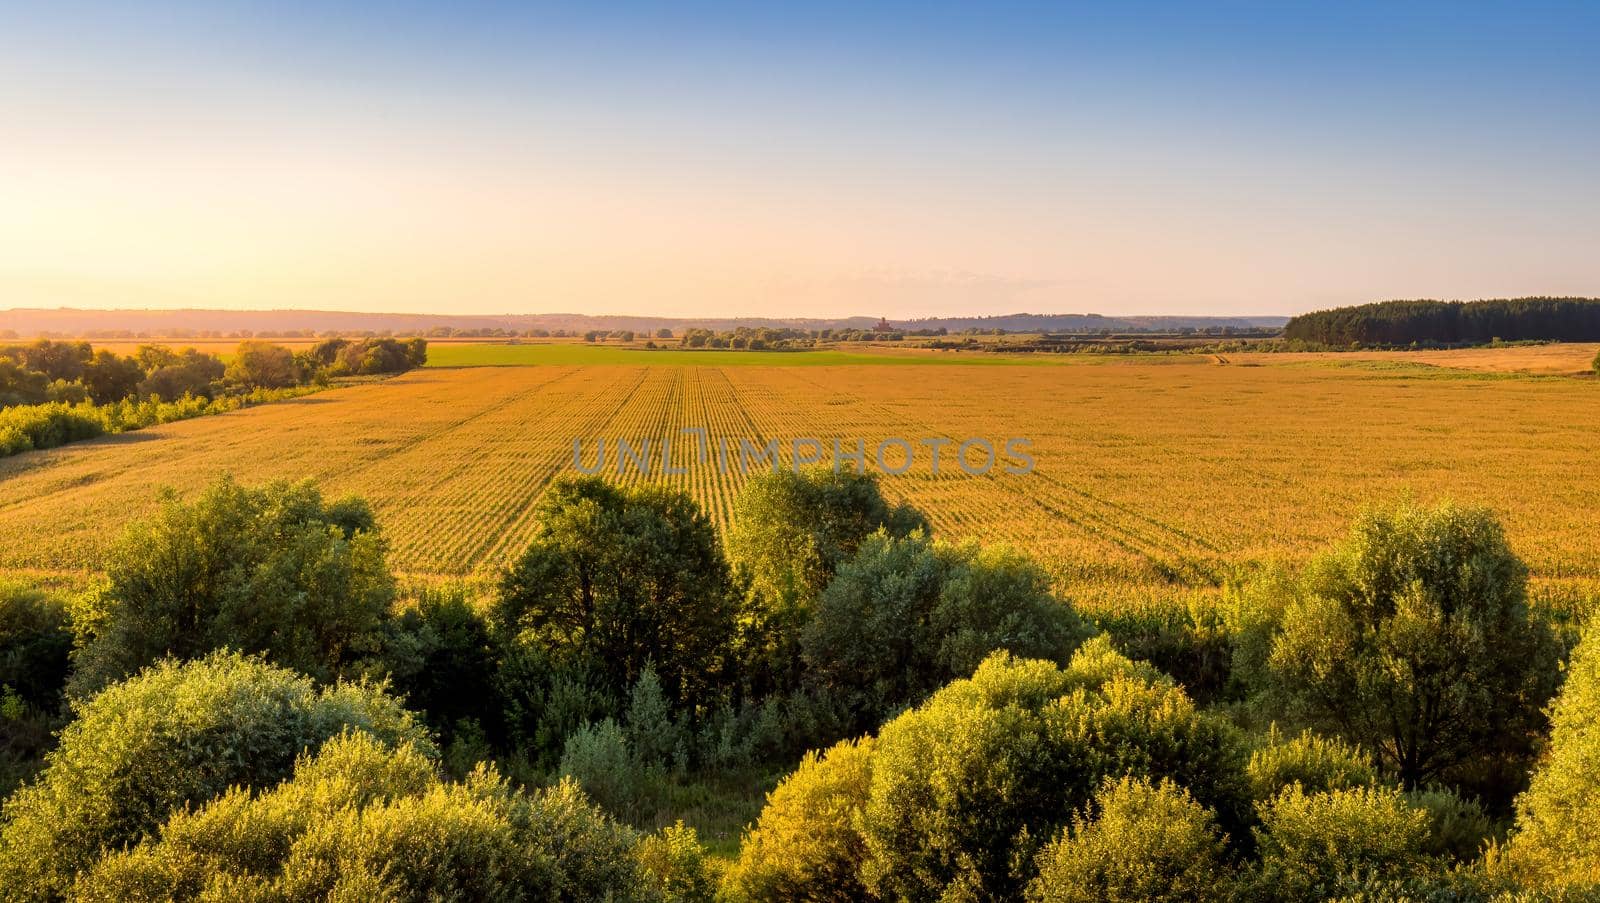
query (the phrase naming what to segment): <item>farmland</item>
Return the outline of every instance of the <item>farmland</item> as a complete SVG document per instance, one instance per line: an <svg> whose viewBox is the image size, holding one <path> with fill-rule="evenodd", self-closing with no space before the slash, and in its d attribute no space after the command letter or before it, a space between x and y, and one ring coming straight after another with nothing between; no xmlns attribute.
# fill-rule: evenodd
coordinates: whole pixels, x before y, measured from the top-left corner
<svg viewBox="0 0 1600 903"><path fill-rule="evenodd" d="M553 478L572 471L573 441L582 439L590 462L596 440L672 439L674 463L693 459L695 439L679 430L704 426L712 439L866 439L869 450L882 438L1029 438L1037 465L1032 474L968 476L948 466L935 478L925 462L884 479L886 494L920 506L941 535L1011 543L1044 563L1065 593L1090 608L1126 610L1211 592L1235 567L1276 559L1298 561L1337 535L1365 502L1402 495L1492 505L1541 584L1600 587L1600 489L1594 424L1600 423L1600 389L1593 380L1519 375L1504 361L1542 349L1507 349L1478 370L1339 356L1253 355L1246 366L1197 355L1117 358L1022 359L906 353L878 356L923 366L864 366L814 354L656 353L576 346L443 347L433 360L502 365L427 369L378 383L16 457L0 463L0 570L72 585L93 576L101 550L123 522L150 511L162 485L186 494L226 472L243 481L312 478L334 493L356 493L371 500L388 534L396 570L420 578L493 574L525 545L535 527L527 512ZM691 492L719 522L725 520L743 477L709 462L660 479ZM1033 366L970 366L968 361L1025 362ZM548 363L505 367L515 357ZM645 479L631 467L622 481Z"/></svg>

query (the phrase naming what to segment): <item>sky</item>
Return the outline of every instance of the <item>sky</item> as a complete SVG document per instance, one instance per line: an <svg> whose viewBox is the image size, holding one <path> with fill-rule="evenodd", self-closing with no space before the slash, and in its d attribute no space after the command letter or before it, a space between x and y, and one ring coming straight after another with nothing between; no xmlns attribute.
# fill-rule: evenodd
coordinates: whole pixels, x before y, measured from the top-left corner
<svg viewBox="0 0 1600 903"><path fill-rule="evenodd" d="M449 3L77 3L0 4L0 307L292 308L449 313L585 312L671 316L923 316L1013 313L1276 315L1389 298L1600 294L1600 3L937 3Z"/></svg>

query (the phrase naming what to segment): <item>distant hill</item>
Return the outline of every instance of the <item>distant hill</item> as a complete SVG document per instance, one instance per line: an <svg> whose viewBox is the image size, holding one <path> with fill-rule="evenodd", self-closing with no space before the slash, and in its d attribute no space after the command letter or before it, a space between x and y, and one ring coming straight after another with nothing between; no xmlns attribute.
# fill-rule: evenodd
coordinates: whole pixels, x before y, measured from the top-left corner
<svg viewBox="0 0 1600 903"><path fill-rule="evenodd" d="M820 318L677 318L564 313L485 315L417 314L292 310L240 311L196 309L156 310L106 310L20 308L0 311L0 334L10 331L22 337L114 335L155 336L303 331L425 333L433 329L526 331L536 329L582 332L592 330L631 330L641 334L663 328L678 330L697 328L725 331L740 327L816 329L871 329L879 323L878 317ZM968 329L1066 333L1169 331L1188 328L1280 328L1288 319L1284 317L1195 317L1161 316L1106 317L1093 314L1019 314L1001 316L942 318L890 321L893 327L907 330L940 329L958 332Z"/></svg>

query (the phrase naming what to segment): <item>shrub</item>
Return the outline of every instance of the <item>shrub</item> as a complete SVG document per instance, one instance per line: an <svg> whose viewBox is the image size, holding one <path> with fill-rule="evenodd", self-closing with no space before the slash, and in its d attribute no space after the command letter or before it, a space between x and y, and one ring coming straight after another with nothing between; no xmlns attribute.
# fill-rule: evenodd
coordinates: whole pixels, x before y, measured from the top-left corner
<svg viewBox="0 0 1600 903"><path fill-rule="evenodd" d="M1525 597L1526 569L1507 546L1502 530L1489 511L1446 506L1430 511L1407 507L1362 515L1346 541L1309 570L1301 596L1289 605L1271 654L1271 666L1287 693L1311 719L1376 752L1379 762L1410 788L1435 778L1477 781L1489 788L1513 786L1520 772L1509 766L1528 754L1539 723L1539 706L1549 697L1556 675L1555 645L1545 626L1530 616Z"/></svg>
<svg viewBox="0 0 1600 903"><path fill-rule="evenodd" d="M543 647L560 661L584 663L605 678L609 690L617 696L628 692L648 664L653 666L670 701L706 700L718 684L734 634L737 603L730 572L712 524L688 495L656 486L618 489L595 477L558 482L541 499L536 510L539 526L532 544L503 578L496 618L508 641Z"/></svg>
<svg viewBox="0 0 1600 903"><path fill-rule="evenodd" d="M1295 786L1259 807L1262 825L1256 832L1260 853L1260 869L1257 879L1264 896L1271 899L1322 899L1336 892L1348 882L1403 878L1424 872L1431 864L1421 851L1428 838L1430 823L1428 811L1410 805L1400 791L1391 788L1361 787L1309 794Z"/></svg>
<svg viewBox="0 0 1600 903"><path fill-rule="evenodd" d="M715 898L717 884L713 869L695 831L680 821L640 840L636 850L647 882L658 890L664 903L711 903Z"/></svg>
<svg viewBox="0 0 1600 903"><path fill-rule="evenodd" d="M856 728L867 728L892 711L922 699L946 682L971 673L992 651L1006 650L1018 655L1064 663L1087 632L1071 608L1050 595L1048 577L1029 560L1006 549L937 543L918 532L899 540L881 531L867 539L856 556L845 563L825 590L801 639L809 678L817 688L845 701L857 715Z"/></svg>
<svg viewBox="0 0 1600 903"><path fill-rule="evenodd" d="M608 718L579 730L567 738L558 768L559 775L572 779L607 812L626 821L640 823L653 814L666 778L666 770L639 761L616 722Z"/></svg>
<svg viewBox="0 0 1600 903"><path fill-rule="evenodd" d="M869 857L864 870L868 887L889 898L1015 898L1031 876L1014 864L1031 862L1039 846L1064 826L1072 812L1084 806L1106 777L1129 775L1153 779L1170 778L1204 805L1220 810L1224 828L1242 824L1244 805L1243 757L1232 729L1218 717L1199 712L1183 692L1166 680L1150 682L1132 662L1119 663L1103 638L1080 652L1086 667L1061 669L1049 662L1020 660L999 652L984 662L970 679L951 683L922 705L883 726L873 755L871 793L862 821Z"/></svg>
<svg viewBox="0 0 1600 903"><path fill-rule="evenodd" d="M1168 780L1155 785L1142 778L1124 777L1116 782L1108 778L1093 801L1094 818L1077 818L1070 830L1046 847L1040 857L1038 876L1029 885L1027 898L1038 903L1094 903L1226 900L1232 887L1223 855L1223 842L1208 811Z"/></svg>
<svg viewBox="0 0 1600 903"><path fill-rule="evenodd" d="M563 663L552 660L552 655L542 648L513 646L504 651L494 680L495 696L501 708L505 744L516 750L536 768L545 769L554 768L562 755L567 738L586 725L611 716L619 710L619 700L586 662Z"/></svg>
<svg viewBox="0 0 1600 903"><path fill-rule="evenodd" d="M770 795L755 825L743 836L738 858L723 878L722 889L730 899L766 903L847 903L877 899L862 883L860 870L866 856L865 841L856 825L869 798L873 739L843 741L824 753L808 752L795 772L786 777Z"/></svg>
<svg viewBox="0 0 1600 903"><path fill-rule="evenodd" d="M1252 799L1260 801L1269 800L1290 786L1299 786L1304 792L1311 793L1374 785L1379 780L1371 759L1358 749L1335 738L1325 738L1308 731L1286 741L1281 740L1274 729L1266 744L1252 753L1247 769Z"/></svg>
<svg viewBox="0 0 1600 903"><path fill-rule="evenodd" d="M225 478L186 506L169 492L158 515L129 527L106 560L107 584L75 617L75 627L85 638L73 684L74 692L89 693L167 654L186 660L222 647L266 655L268 659L327 681L344 673L355 661L380 650L382 624L395 594L382 541L367 505L353 498L328 504L310 483L242 487Z"/></svg>
<svg viewBox="0 0 1600 903"><path fill-rule="evenodd" d="M1508 849L1513 863L1536 885L1553 888L1600 888L1600 835L1595 830L1595 813L1600 811L1600 620L1591 620L1572 656L1564 687L1551 708L1552 729L1545 757L1534 774L1530 787L1517 800L1516 829Z"/></svg>
<svg viewBox="0 0 1600 903"><path fill-rule="evenodd" d="M234 786L267 786L289 775L297 755L352 727L391 743L407 740L427 749L426 733L399 704L376 686L343 684L318 691L308 678L235 653L219 653L186 664L167 660L74 706L76 718L61 734L59 746L48 755L45 771L6 802L4 827L0 827L0 883L18 900L61 897L75 875L105 850L137 841L177 809L209 799Z"/></svg>
<svg viewBox="0 0 1600 903"><path fill-rule="evenodd" d="M1424 811L1428 817L1428 836L1420 850L1425 854L1443 859L1466 862L1476 859L1495 832L1494 824L1477 802L1462 797L1454 791L1446 788L1432 787L1426 789L1407 792L1405 796L1409 804Z"/></svg>
<svg viewBox="0 0 1600 903"><path fill-rule="evenodd" d="M330 741L315 757L302 757L292 779L262 793L236 789L197 810L175 813L154 837L129 850L109 853L76 884L74 897L88 901L221 899L249 887L251 898L296 901L388 899L479 900L512 899L645 901L656 899L631 852L633 833L603 818L569 783L528 795L512 789L491 770L481 767L460 784L439 781L430 758L411 744L392 749L355 734Z"/></svg>
<svg viewBox="0 0 1600 903"><path fill-rule="evenodd" d="M71 442L101 436L105 431L104 423L89 408L61 403L48 403L0 409L0 458L30 450L51 448Z"/></svg>

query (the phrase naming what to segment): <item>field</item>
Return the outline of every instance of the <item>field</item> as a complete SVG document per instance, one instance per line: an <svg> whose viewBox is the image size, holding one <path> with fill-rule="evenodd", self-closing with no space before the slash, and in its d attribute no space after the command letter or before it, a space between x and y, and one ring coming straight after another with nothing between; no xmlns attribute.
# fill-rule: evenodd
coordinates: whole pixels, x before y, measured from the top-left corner
<svg viewBox="0 0 1600 903"><path fill-rule="evenodd" d="M150 510L162 485L187 493L226 472L250 483L277 477L316 479L331 493L357 493L372 501L392 542L394 567L416 577L490 575L522 549L534 527L527 512L550 481L573 470L573 441L582 440L590 463L596 440L672 438L674 462L693 458L695 440L679 430L704 426L713 439L866 439L869 450L883 438L1030 438L1037 466L1031 474L968 477L948 464L936 479L923 458L907 474L884 477L887 493L921 506L942 536L1014 543L1046 564L1066 594L1100 611L1175 604L1211 591L1235 567L1273 559L1300 560L1340 533L1361 505L1402 495L1491 505L1501 514L1515 545L1542 584L1600 588L1599 386L1593 379L1526 375L1516 356L1550 356L1544 348L1444 354L1478 354L1475 369L1341 355L1027 357L856 352L789 354L643 352L614 348L473 345L438 347L431 367L387 381L0 460L0 570L67 584L84 582L121 524ZM743 478L711 462L662 478L690 492L723 521ZM1593 357L1593 346L1562 349L1570 355Z"/></svg>

